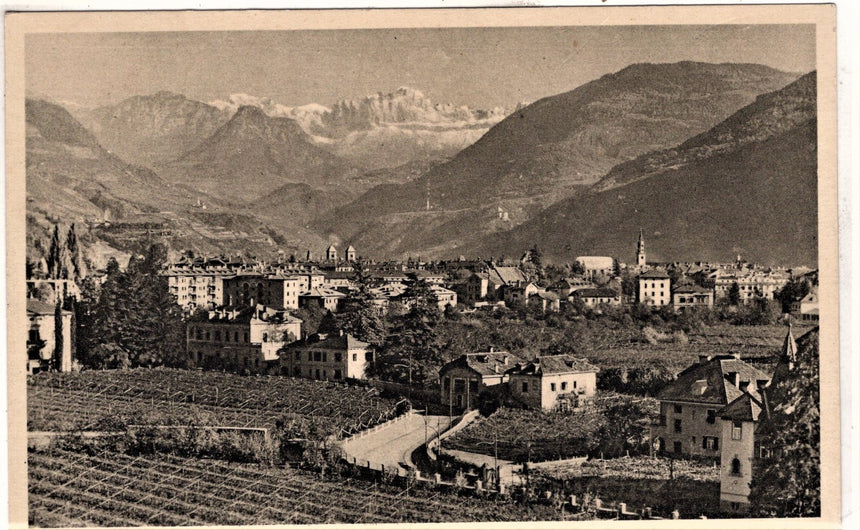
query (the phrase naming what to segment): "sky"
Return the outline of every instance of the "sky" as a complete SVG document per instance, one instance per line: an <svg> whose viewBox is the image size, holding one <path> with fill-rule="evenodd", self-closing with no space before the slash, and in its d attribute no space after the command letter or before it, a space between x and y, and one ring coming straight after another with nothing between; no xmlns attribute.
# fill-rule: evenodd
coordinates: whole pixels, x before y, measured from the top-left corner
<svg viewBox="0 0 860 530"><path fill-rule="evenodd" d="M574 89L584 83L634 63L691 61L759 63L787 71L804 73L815 69L814 25L723 25L719 26L629 26L474 28L187 32L27 34L25 73L27 93L85 106L112 104L132 96L168 90L202 101L225 99L232 93L246 93L292 106L313 103L329 105L339 100L394 90L403 85L417 88L437 103L465 104L475 108L509 106Z"/></svg>

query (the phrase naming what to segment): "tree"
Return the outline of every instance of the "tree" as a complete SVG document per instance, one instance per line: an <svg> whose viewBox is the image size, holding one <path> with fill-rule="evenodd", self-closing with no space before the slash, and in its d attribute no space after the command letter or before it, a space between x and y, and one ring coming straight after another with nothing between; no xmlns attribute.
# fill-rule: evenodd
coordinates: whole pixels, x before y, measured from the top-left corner
<svg viewBox="0 0 860 530"><path fill-rule="evenodd" d="M818 517L821 511L820 438L819 334L817 327L799 339L796 360L792 368L784 359L777 368L773 381L767 391L767 399L771 406L770 418L764 418L757 432L761 446L767 454L756 463L751 484L750 507L753 516L778 517Z"/></svg>
<svg viewBox="0 0 860 530"><path fill-rule="evenodd" d="M112 270L102 286L88 319L89 351L83 357L92 366L103 365L94 346L100 344L113 344L128 355L128 361L131 366L155 366L159 365L184 366L187 360L185 354L185 326L181 309L169 292L167 278L160 274L161 268L167 257L165 246L158 244L149 246L144 256L132 256L126 271Z"/></svg>
<svg viewBox="0 0 860 530"><path fill-rule="evenodd" d="M51 369L59 371L62 367L62 361L64 345L63 320L62 319L63 312L60 298L59 296L55 304L54 319L54 336L55 342L54 351L52 355Z"/></svg>
<svg viewBox="0 0 860 530"><path fill-rule="evenodd" d="M70 279L78 281L86 275L86 267L82 255L75 228L74 222L70 227L67 233L66 244L66 259L67 263L66 267L69 271Z"/></svg>
<svg viewBox="0 0 860 530"><path fill-rule="evenodd" d="M64 247L60 240L59 229L59 225L54 225L53 233L49 249L48 257L47 261L49 278L54 279L61 279L65 276L63 274L64 268L64 258L65 254Z"/></svg>
<svg viewBox="0 0 860 530"><path fill-rule="evenodd" d="M738 283L734 282L731 286L728 293L728 297L730 305L736 306L740 304L740 288Z"/></svg>
<svg viewBox="0 0 860 530"><path fill-rule="evenodd" d="M782 304L782 313L789 313L791 304L796 301L801 300L809 294L811 288L808 279L802 278L792 278L774 297Z"/></svg>
<svg viewBox="0 0 860 530"><path fill-rule="evenodd" d="M359 262L353 263L357 290L348 297L344 305L343 311L337 317L338 326L346 333L350 334L362 341L367 342L376 347L380 347L385 343L387 331L382 308L375 304L370 289L370 276Z"/></svg>

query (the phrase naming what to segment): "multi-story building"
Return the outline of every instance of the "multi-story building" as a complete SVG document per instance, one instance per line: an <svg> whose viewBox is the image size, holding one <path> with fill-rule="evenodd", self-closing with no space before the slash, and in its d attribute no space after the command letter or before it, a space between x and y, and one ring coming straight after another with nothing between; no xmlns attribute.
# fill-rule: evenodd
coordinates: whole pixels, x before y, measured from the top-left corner
<svg viewBox="0 0 860 530"><path fill-rule="evenodd" d="M733 355L711 356L702 356L699 362L682 371L675 380L664 387L656 396L660 403L659 423L651 426L651 447L659 453L669 452L680 455L694 455L718 458L723 437L723 428L719 421L718 412L749 389L764 387L770 379L768 375Z"/></svg>
<svg viewBox="0 0 860 530"><path fill-rule="evenodd" d="M304 340L290 344L280 352L280 374L319 380L341 381L348 379L363 379L374 360L374 354L370 344L359 340L351 335L342 332L336 335L315 334Z"/></svg>
<svg viewBox="0 0 860 530"><path fill-rule="evenodd" d="M437 299L438 307L443 310L449 305L453 307L457 306L457 296L456 292L436 284L429 285L429 289Z"/></svg>
<svg viewBox="0 0 860 530"><path fill-rule="evenodd" d="M253 307L238 308L232 307L215 309L188 322L186 340L188 354L193 362L198 366L209 368L221 368L240 372L245 371L252 373L267 373L271 371L271 365L278 361L278 350L301 337L301 320L280 309L269 308L258 304Z"/></svg>
<svg viewBox="0 0 860 530"><path fill-rule="evenodd" d="M525 360L506 351L494 351L492 349L488 352L480 352L465 354L446 364L439 371L440 389L440 403L459 410L475 408L477 396L489 387L498 385L507 382L508 378L506 372L516 364Z"/></svg>
<svg viewBox="0 0 860 530"><path fill-rule="evenodd" d="M574 260L584 268L586 278L591 279L601 276L608 278L615 274L616 264L614 257L604 256L579 256Z"/></svg>
<svg viewBox="0 0 860 530"><path fill-rule="evenodd" d="M616 306L621 304L621 298L619 293L613 289L607 288L584 288L573 291L570 295L570 300L580 300L587 306L593 308L603 305L609 305Z"/></svg>
<svg viewBox="0 0 860 530"><path fill-rule="evenodd" d="M223 294L219 305L230 306L250 306L259 304L278 309L295 309L299 307L299 295L301 291L302 279L308 277L256 272L241 272L235 275L223 278L222 285Z"/></svg>
<svg viewBox="0 0 860 530"><path fill-rule="evenodd" d="M35 299L27 299L26 307L28 320L27 353L27 374L34 374L41 371L54 370L65 372L71 371L74 357L75 347L72 335L72 312L60 310L61 320L59 326L56 321L57 310L56 305L49 304Z"/></svg>
<svg viewBox="0 0 860 530"><path fill-rule="evenodd" d="M342 302L347 296L339 291L322 287L317 287L303 291L298 294L298 306L304 308L318 307L333 312L337 312Z"/></svg>
<svg viewBox="0 0 860 530"><path fill-rule="evenodd" d="M640 275L638 283L638 302L644 304L654 307L662 307L671 303L671 292L670 277L663 271L656 269L652 269Z"/></svg>
<svg viewBox="0 0 860 530"><path fill-rule="evenodd" d="M718 270L711 274L711 278L714 282L715 298L728 298L735 284L737 285L739 302L745 304L754 298L758 297L772 300L777 292L781 290L791 278L788 274L780 272L767 272L756 270Z"/></svg>
<svg viewBox="0 0 860 530"><path fill-rule="evenodd" d="M709 289L693 284L677 286L672 293L672 304L676 311L681 311L693 308L712 308L714 303L714 297L713 290Z"/></svg>
<svg viewBox="0 0 860 530"><path fill-rule="evenodd" d="M593 398L596 388L596 375L599 369L586 360L567 355L555 355L551 356L539 356L529 362L519 364L507 371L509 378L508 383L512 396L530 407L547 411L556 410L565 410L577 407L584 402Z"/></svg>

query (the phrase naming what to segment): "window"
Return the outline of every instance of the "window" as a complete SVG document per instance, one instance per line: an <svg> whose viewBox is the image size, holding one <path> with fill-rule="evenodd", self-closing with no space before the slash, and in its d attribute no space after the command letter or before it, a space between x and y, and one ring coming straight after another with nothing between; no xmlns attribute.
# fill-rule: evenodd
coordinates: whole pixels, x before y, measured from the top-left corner
<svg viewBox="0 0 860 530"><path fill-rule="evenodd" d="M300 361L301 357L301 352L297 351L295 353L295 360Z"/></svg>
<svg viewBox="0 0 860 530"><path fill-rule="evenodd" d="M449 377L445 377L443 381L443 387L445 391L448 391L450 387L450 379Z"/></svg>
<svg viewBox="0 0 860 530"><path fill-rule="evenodd" d="M573 384L573 388L576 389L577 387L577 381L574 381Z"/></svg>
<svg viewBox="0 0 860 530"><path fill-rule="evenodd" d="M470 379L469 382L469 389L470 393L475 394L479 393L478 392L478 380L476 379Z"/></svg>
<svg viewBox="0 0 860 530"><path fill-rule="evenodd" d="M336 380L340 380L342 378L341 374L341 370L337 370L337 368L334 372L333 378Z"/></svg>
<svg viewBox="0 0 860 530"><path fill-rule="evenodd" d="M317 351L315 351L313 355L313 359L315 362L319 362L321 359L321 352Z"/></svg>
<svg viewBox="0 0 860 530"><path fill-rule="evenodd" d="M339 352L335 352L334 355L334 361L337 362L341 362L342 360L342 354Z"/></svg>
<svg viewBox="0 0 860 530"><path fill-rule="evenodd" d="M666 415L664 414L660 414L659 419L659 425L662 426L666 426Z"/></svg>
<svg viewBox="0 0 860 530"><path fill-rule="evenodd" d="M740 476L741 474L741 464L740 460L736 457L731 461L731 472L730 470L731 475Z"/></svg>
<svg viewBox="0 0 860 530"><path fill-rule="evenodd" d="M681 453L682 451L682 443L679 441L674 441L673 444L673 452L676 453Z"/></svg>
<svg viewBox="0 0 860 530"><path fill-rule="evenodd" d="M300 367L294 367L294 376L296 377L300 377L301 375L301 371Z"/></svg>
<svg viewBox="0 0 860 530"><path fill-rule="evenodd" d="M358 357L356 353L353 353L352 356L352 361L357 361L357 357Z"/></svg>
<svg viewBox="0 0 860 530"><path fill-rule="evenodd" d="M561 382L561 389L562 391L566 390L567 386L567 382Z"/></svg>
<svg viewBox="0 0 860 530"><path fill-rule="evenodd" d="M732 440L742 440L742 422L738 421L733 421L732 430Z"/></svg>
<svg viewBox="0 0 860 530"><path fill-rule="evenodd" d="M461 379L454 379L454 392L457 393L461 393L465 392L466 386L465 380Z"/></svg>
<svg viewBox="0 0 860 530"><path fill-rule="evenodd" d="M238 343L239 341L239 335L238 331L234 333L234 342Z"/></svg>
<svg viewBox="0 0 860 530"><path fill-rule="evenodd" d="M714 424L715 422L715 416L716 410L714 409L709 409L705 412L707 412L706 422L710 424Z"/></svg>
<svg viewBox="0 0 860 530"><path fill-rule="evenodd" d="M211 339L211 336L209 331L206 331L205 337L207 341Z"/></svg>
<svg viewBox="0 0 860 530"><path fill-rule="evenodd" d="M682 412L682 405L676 404L674 406L674 413L677 414L681 414Z"/></svg>
<svg viewBox="0 0 860 530"><path fill-rule="evenodd" d="M528 393L528 382L522 382L522 393Z"/></svg>
<svg viewBox="0 0 860 530"><path fill-rule="evenodd" d="M315 377L316 379L320 379L320 371L321 370L317 369L315 371Z"/></svg>
<svg viewBox="0 0 860 530"><path fill-rule="evenodd" d="M249 342L248 332L245 332L244 335L244 342L247 343Z"/></svg>
<svg viewBox="0 0 860 530"><path fill-rule="evenodd" d="M327 377L327 371L325 370L323 370L323 379L326 379Z"/></svg>
<svg viewBox="0 0 860 530"><path fill-rule="evenodd" d="M322 362L327 362L327 352L323 352L322 355Z"/></svg>
<svg viewBox="0 0 860 530"><path fill-rule="evenodd" d="M675 419L674 422L674 432L679 433L683 432L682 431L682 420L680 419Z"/></svg>
<svg viewBox="0 0 860 530"><path fill-rule="evenodd" d="M556 383L550 383L550 390L553 392L557 391L556 390Z"/></svg>
<svg viewBox="0 0 860 530"><path fill-rule="evenodd" d="M702 440L702 448L709 450L718 450L719 448L718 437L713 437L705 436Z"/></svg>

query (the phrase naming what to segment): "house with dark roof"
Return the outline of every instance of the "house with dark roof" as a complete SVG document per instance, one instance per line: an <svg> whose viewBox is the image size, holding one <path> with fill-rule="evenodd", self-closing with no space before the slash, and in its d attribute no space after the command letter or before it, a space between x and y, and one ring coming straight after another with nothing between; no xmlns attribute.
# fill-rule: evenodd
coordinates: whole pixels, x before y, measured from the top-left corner
<svg viewBox="0 0 860 530"><path fill-rule="evenodd" d="M679 455L694 455L719 458L723 432L718 412L741 396L748 390L764 387L770 381L770 376L733 355L701 356L699 362L681 372L675 380L665 386L656 396L660 403L659 424L651 426L651 446L659 453L670 452Z"/></svg>
<svg viewBox="0 0 860 530"><path fill-rule="evenodd" d="M603 305L611 305L615 306L621 304L621 298L619 293L613 289L607 288L584 288L573 291L570 295L570 300L579 300L587 306L593 308Z"/></svg>
<svg viewBox="0 0 860 530"><path fill-rule="evenodd" d="M446 364L439 371L440 389L440 402L453 408L462 409L470 409L476 406L476 397L489 387L505 383L509 377L505 373L516 364L525 361L520 357L505 351L491 351L465 354Z"/></svg>
<svg viewBox="0 0 860 530"><path fill-rule="evenodd" d="M285 346L280 352L280 374L289 376L320 380L341 381L348 379L363 379L374 360L374 352L370 344L359 340L350 334L341 332L337 334L315 334L305 339Z"/></svg>
<svg viewBox="0 0 860 530"><path fill-rule="evenodd" d="M347 296L339 291L323 287L317 287L303 291L298 294L298 306L302 308L318 307L333 312L337 312L342 302Z"/></svg>
<svg viewBox="0 0 860 530"><path fill-rule="evenodd" d="M780 358L771 381L762 388L749 388L718 412L721 421L723 442L721 453L720 490L720 505L722 510L733 513L745 513L749 506L750 484L753 477L756 460L767 454L768 448L762 446L761 441L770 427L769 417L774 405L771 391L781 381L793 377L794 367L797 360L798 347L789 326L781 351Z"/></svg>
<svg viewBox="0 0 860 530"><path fill-rule="evenodd" d="M519 363L507 372L510 391L513 397L530 407L547 411L572 409L593 398L596 388L596 378L599 368L591 364L585 359L577 358L568 354L548 356L539 356L527 363Z"/></svg>
<svg viewBox="0 0 860 530"><path fill-rule="evenodd" d="M539 290L528 296L527 303L528 307L534 307L539 309L543 312L556 312L560 311L560 300L557 294L551 291Z"/></svg>

